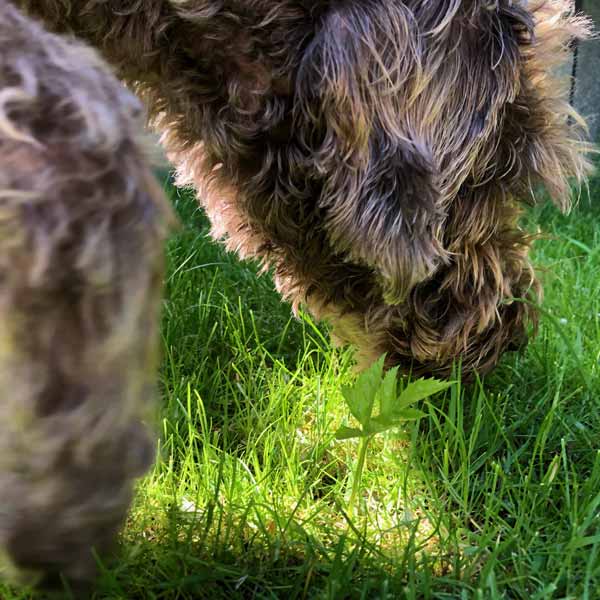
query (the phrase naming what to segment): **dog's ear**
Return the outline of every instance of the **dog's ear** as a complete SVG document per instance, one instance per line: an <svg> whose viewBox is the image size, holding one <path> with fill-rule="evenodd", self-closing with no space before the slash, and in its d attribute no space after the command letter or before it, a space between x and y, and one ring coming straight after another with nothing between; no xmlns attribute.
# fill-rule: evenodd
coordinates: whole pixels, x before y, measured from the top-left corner
<svg viewBox="0 0 600 600"><path fill-rule="evenodd" d="M421 48L414 17L403 3L382 1L366 3L349 1L332 8L322 16L319 30L305 51L299 71L296 90L296 106L299 135L303 136L314 167L324 182L319 203L325 214L325 225L334 248L349 259L373 268L379 274L386 300L391 303L401 302L414 285L429 276L445 256L440 238L444 216L436 184L437 166L430 150L410 119L410 109L421 75Z"/></svg>

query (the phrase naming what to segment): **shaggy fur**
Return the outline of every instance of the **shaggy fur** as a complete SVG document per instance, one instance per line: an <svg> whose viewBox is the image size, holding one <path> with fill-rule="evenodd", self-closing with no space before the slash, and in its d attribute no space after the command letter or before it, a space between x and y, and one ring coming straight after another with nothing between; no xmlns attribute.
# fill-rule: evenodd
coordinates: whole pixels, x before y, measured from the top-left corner
<svg viewBox="0 0 600 600"><path fill-rule="evenodd" d="M357 345L366 360L387 352L388 362L409 370L446 375L458 359L466 375L491 369L504 350L522 344L540 290L528 258L531 237L519 228L520 202L534 202L534 191L541 183L561 208L569 206L569 178L581 181L586 171L584 125L565 100L565 86L552 75L567 56L570 41L588 34L587 20L575 16L568 0L15 0L16 4L57 33L73 32L96 48L145 103L183 183L194 186L213 223L213 233L243 257L257 258L275 273L276 285L285 298L332 322L337 339ZM44 332L51 322L65 335L10 336L0 366L12 374L18 352L27 353L19 369L39 369L44 377L23 375L24 421L10 401L1 403L14 459L19 443L64 460L54 446L66 438L67 463L39 463L26 453L22 459L49 488L24 475L19 494L44 514L50 504L82 546L95 540L108 490L137 470L125 463L102 470L124 449L125 437L114 436L99 458L93 443L109 431L128 432L149 374L143 327L153 332L157 283L154 270L162 211L147 188L126 114L127 99L98 65L91 78L83 48L66 61L56 49L74 46L49 35L27 35L27 26L0 0L7 57L13 70L24 67L25 75L6 77L2 90L23 89L6 104L27 97L26 108L6 118L5 135L34 166L35 178L8 168L6 190L28 182L43 200L43 214L30 221L25 210L10 228L16 255L27 267L3 275L4 323L20 314L23 330ZM0 483L5 545L19 549L12 492ZM37 413L43 394L29 382L48 380L52 410L62 434L49 435ZM74 554L54 526L45 535L56 556L52 567L70 568ZM97 496L80 470L61 472L83 452L82 465L94 461ZM35 104L40 89L36 81L65 81L63 88ZM69 483L78 476L97 503L70 495ZM39 173L62 171L66 189L53 188ZM44 113L39 132L28 130L32 104ZM54 134L67 141L58 153L41 153ZM23 284L39 272L53 294ZM17 194L6 206L37 208ZM23 28L22 42L15 42L12 20ZM21 522L28 527L39 517L26 511ZM81 392L64 395L65 381ZM71 516L69 506L87 508ZM37 298L43 310L28 309ZM104 402L111 410L93 412ZM128 389L122 406L116 399Z"/></svg>
<svg viewBox="0 0 600 600"><path fill-rule="evenodd" d="M511 299L537 300L539 291L527 254L532 238L518 227L521 202L533 202L536 184L544 184L555 202L565 209L569 203L569 178L582 179L586 170L582 122L567 104L565 85L552 75L566 57L571 39L587 35L588 22L574 15L569 1L457 0L103 0L20 0L20 5L58 31L74 31L96 46L146 103L183 184L195 185L214 225L214 234L244 257L256 257L275 272L278 290L296 306L303 303L317 316L331 320L337 339L355 344L367 361L387 351L389 363L417 371L447 375L458 358L465 373L489 371L504 350L524 342L527 322L535 318L531 306Z"/></svg>
<svg viewBox="0 0 600 600"><path fill-rule="evenodd" d="M141 421L152 417L155 380L158 310L162 280L162 245L170 212L134 140L142 111L138 101L117 82L104 64L87 46L48 34L2 0L0 4L0 400L0 548L5 556L0 572L21 568L20 576L59 571L76 580L90 575L95 565L92 546L101 552L111 543L127 512L135 476L142 474L153 460L155 442Z"/></svg>

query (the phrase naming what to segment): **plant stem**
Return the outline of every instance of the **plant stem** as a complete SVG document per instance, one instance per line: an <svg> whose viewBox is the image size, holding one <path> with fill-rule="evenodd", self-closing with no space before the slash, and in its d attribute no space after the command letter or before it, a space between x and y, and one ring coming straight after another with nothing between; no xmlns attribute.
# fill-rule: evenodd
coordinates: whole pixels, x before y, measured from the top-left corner
<svg viewBox="0 0 600 600"><path fill-rule="evenodd" d="M352 488L349 506L350 514L352 515L357 507L357 500L362 480L362 475L366 459L367 448L373 436L368 436L360 439L359 446L358 460L354 471Z"/></svg>

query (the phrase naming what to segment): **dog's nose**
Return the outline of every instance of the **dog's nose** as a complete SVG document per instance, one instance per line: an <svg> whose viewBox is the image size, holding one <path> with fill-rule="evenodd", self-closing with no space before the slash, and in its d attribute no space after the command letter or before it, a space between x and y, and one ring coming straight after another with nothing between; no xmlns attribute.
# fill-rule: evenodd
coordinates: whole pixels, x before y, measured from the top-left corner
<svg viewBox="0 0 600 600"><path fill-rule="evenodd" d="M78 548L74 546L70 548L62 547L53 548L50 544L40 543L33 537L17 535L12 536L7 545L5 561L7 565L7 573L10 578L22 584L39 586L41 584L49 584L53 581L60 581L60 575L63 571L66 577L83 578L92 575L95 569L95 560L91 548Z"/></svg>
<svg viewBox="0 0 600 600"><path fill-rule="evenodd" d="M35 519L30 516L12 524L12 530L5 531L0 547L4 555L3 566L0 575L17 583L47 590L63 590L65 580L69 586L94 580L97 573L97 555L104 556L112 550L121 521L120 514L113 517L112 513L96 521L83 523L78 530L71 522L69 527L64 526L68 519L61 520L55 517L53 526L52 517L49 513L46 518Z"/></svg>
<svg viewBox="0 0 600 600"><path fill-rule="evenodd" d="M74 549L66 563L57 562L57 556L50 553L48 548L42 548L36 547L35 541L30 539L29 544L24 540L13 539L11 545L0 556L0 578L17 586L33 588L44 593L44 598L63 598L65 590L69 590L77 598L83 598L87 597L91 588L91 584L96 574L96 563L94 554L90 548L81 548L76 559Z"/></svg>
<svg viewBox="0 0 600 600"><path fill-rule="evenodd" d="M82 600L89 597L94 588L89 580L66 579L63 574L51 568L43 568L39 570L19 568L3 556L0 560L0 578L19 587L30 588L42 593L45 600L61 600L65 598L65 590L69 591L72 597Z"/></svg>
<svg viewBox="0 0 600 600"><path fill-rule="evenodd" d="M33 587L39 584L43 577L43 572L33 569L20 568L6 551L0 551L0 578L19 586Z"/></svg>
<svg viewBox="0 0 600 600"><path fill-rule="evenodd" d="M511 340L507 346L507 351L512 352L517 352L521 350L527 346L529 339L528 332L522 331Z"/></svg>

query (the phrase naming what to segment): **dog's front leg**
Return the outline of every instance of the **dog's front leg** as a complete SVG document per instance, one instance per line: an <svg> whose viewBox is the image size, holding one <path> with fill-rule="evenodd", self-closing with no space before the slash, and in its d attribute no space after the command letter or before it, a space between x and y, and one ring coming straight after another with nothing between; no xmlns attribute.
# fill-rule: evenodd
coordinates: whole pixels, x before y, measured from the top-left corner
<svg viewBox="0 0 600 600"><path fill-rule="evenodd" d="M110 545L126 514L135 480L152 462L154 444L146 429L154 407L158 312L162 274L162 242L171 215L135 142L140 110L137 100L125 91L91 49L46 32L5 1L0 1L0 549L2 558L0 573L38 578L59 573L76 580L85 579L94 572L93 548L100 552Z"/></svg>

